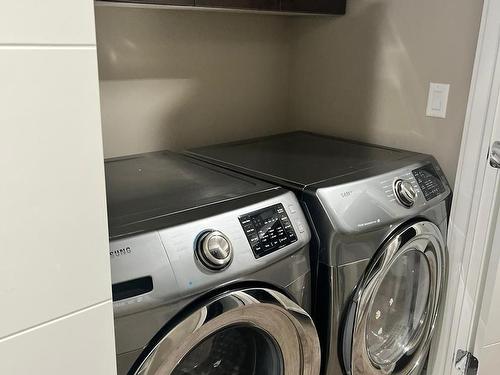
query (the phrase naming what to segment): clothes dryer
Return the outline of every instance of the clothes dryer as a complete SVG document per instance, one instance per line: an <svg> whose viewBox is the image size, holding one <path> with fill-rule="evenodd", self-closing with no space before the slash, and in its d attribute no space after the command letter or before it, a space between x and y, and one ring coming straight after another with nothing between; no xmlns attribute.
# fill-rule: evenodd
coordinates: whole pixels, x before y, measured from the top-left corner
<svg viewBox="0 0 500 375"><path fill-rule="evenodd" d="M321 338L324 373L328 375L343 373L355 375L418 374L424 366L436 325L444 292L447 266L446 235L451 191L439 165L432 156L401 150L339 139L306 132L295 132L189 150L186 155L250 176L282 186L295 192L314 232L312 254L316 293L314 315Z"/></svg>

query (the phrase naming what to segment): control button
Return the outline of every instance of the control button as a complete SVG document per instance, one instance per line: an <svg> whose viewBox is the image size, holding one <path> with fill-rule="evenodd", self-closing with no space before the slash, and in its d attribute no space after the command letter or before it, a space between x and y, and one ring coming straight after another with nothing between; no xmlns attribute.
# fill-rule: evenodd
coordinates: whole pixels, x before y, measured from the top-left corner
<svg viewBox="0 0 500 375"><path fill-rule="evenodd" d="M305 230L305 228L303 224L301 223L303 222L298 222L298 225L297 226L300 233L303 233Z"/></svg>
<svg viewBox="0 0 500 375"><path fill-rule="evenodd" d="M246 235L248 236L252 235L256 232L254 228L252 227L246 227L248 228L244 228Z"/></svg>
<svg viewBox="0 0 500 375"><path fill-rule="evenodd" d="M213 230L204 232L199 238L196 249L196 253L201 263L206 267L212 270L221 270L229 265L233 257L232 245L228 238L220 231Z"/></svg>
<svg viewBox="0 0 500 375"><path fill-rule="evenodd" d="M253 246L259 242L259 237L256 235L251 235L253 236L249 236L248 239L251 245L252 246Z"/></svg>
<svg viewBox="0 0 500 375"><path fill-rule="evenodd" d="M399 203L405 207L408 208L412 207L415 203L417 194L413 186L408 180L403 180L399 179L394 182L394 192Z"/></svg>
<svg viewBox="0 0 500 375"><path fill-rule="evenodd" d="M241 225L245 226L249 224L251 224L251 219L248 217L243 217L245 218L240 218Z"/></svg>

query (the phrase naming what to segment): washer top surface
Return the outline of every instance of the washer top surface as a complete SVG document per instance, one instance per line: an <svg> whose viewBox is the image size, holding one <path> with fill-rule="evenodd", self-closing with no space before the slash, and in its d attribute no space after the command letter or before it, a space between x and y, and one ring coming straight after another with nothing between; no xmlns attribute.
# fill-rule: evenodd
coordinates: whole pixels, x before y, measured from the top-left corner
<svg viewBox="0 0 500 375"><path fill-rule="evenodd" d="M273 136L194 149L189 151L188 154L201 157L205 160L212 161L243 171L248 171L251 175L258 174L272 181L283 181L301 188L324 181L379 165L385 162L403 159L416 154L411 152L354 142L306 132L293 132Z"/></svg>
<svg viewBox="0 0 500 375"><path fill-rule="evenodd" d="M261 192L270 191L278 188L270 184L238 174L167 151L156 152L109 159L105 160L105 167L109 229L111 238L157 229L168 224L168 219L177 216L240 198L251 196Z"/></svg>

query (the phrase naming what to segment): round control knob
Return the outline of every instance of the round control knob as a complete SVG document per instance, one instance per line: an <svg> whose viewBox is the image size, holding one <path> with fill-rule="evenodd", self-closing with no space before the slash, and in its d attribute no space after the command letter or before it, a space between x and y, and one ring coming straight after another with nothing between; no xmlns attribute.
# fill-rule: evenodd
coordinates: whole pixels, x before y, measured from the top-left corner
<svg viewBox="0 0 500 375"><path fill-rule="evenodd" d="M417 193L416 192L412 185L409 181L405 180L397 179L394 184L394 191L397 199L399 203L405 207L409 208L413 206L416 200Z"/></svg>
<svg viewBox="0 0 500 375"><path fill-rule="evenodd" d="M199 260L204 266L212 270L221 270L228 266L232 260L233 254L231 242L229 240L221 231L211 230L203 233L199 238L197 243L196 252Z"/></svg>

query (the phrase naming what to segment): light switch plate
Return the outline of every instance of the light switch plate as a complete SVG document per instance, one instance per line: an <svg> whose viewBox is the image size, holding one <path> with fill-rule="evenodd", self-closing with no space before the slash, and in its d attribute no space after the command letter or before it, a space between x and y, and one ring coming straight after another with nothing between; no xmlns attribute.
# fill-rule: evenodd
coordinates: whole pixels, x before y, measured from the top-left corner
<svg viewBox="0 0 500 375"><path fill-rule="evenodd" d="M435 83L431 82L429 87L429 91L427 104L426 115L432 117L442 118L446 118L446 114L447 106L450 84L439 83Z"/></svg>

